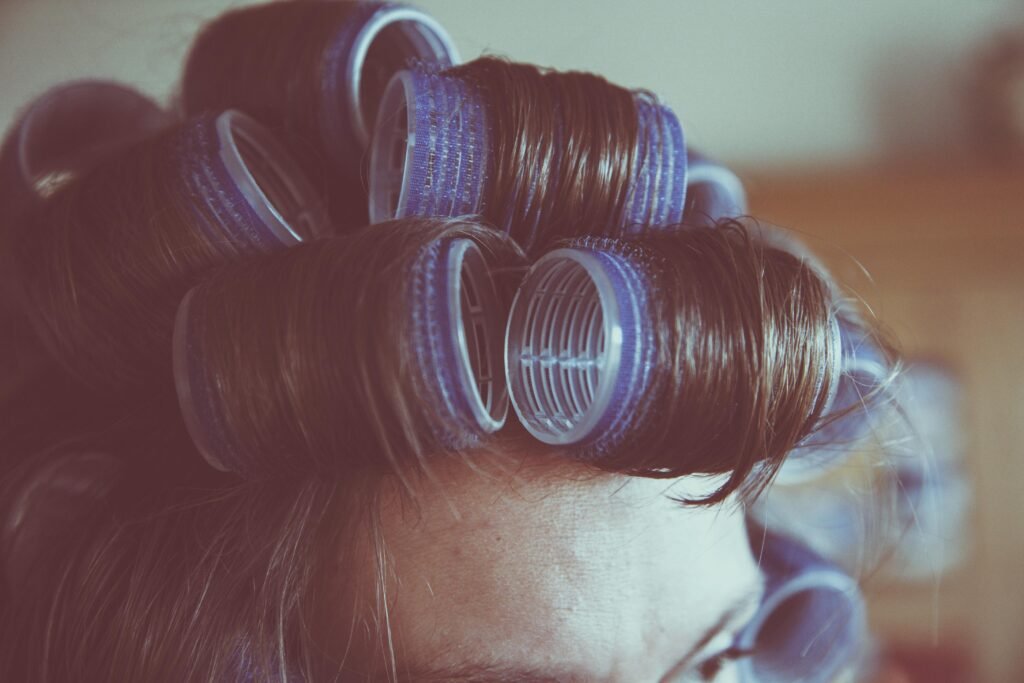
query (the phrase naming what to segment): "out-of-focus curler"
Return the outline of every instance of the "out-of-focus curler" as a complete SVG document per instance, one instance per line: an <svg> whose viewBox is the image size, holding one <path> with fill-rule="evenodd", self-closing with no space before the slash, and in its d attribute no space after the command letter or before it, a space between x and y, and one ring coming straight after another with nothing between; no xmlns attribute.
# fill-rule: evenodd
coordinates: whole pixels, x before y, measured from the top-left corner
<svg viewBox="0 0 1024 683"><path fill-rule="evenodd" d="M174 339L174 370L181 408L190 434L203 456L215 467L253 477L281 471L349 472L353 466L385 466L432 452L473 447L504 424L508 398L501 369L502 332L514 284L504 279L522 275L522 253L503 234L469 223L450 220L412 220L387 223L226 268L188 294L178 311Z"/></svg>
<svg viewBox="0 0 1024 683"><path fill-rule="evenodd" d="M3 524L0 534L0 557L4 558L4 572L10 591L19 591L44 566L46 555L65 546L74 533L74 527L115 484L120 472L117 459L105 453L89 452L47 453L38 456L15 477L8 481L2 497L8 503L0 512Z"/></svg>
<svg viewBox="0 0 1024 683"><path fill-rule="evenodd" d="M770 225L756 225L754 235L763 243L789 252L799 259L829 285L838 333L836 339L841 351L841 363L823 416L813 433L797 446L778 472L777 481L783 484L796 484L816 478L841 465L872 432L878 412L891 408L891 397L887 389L894 375L893 363L876 333L863 323L860 314L846 297L825 265L803 242L790 232Z"/></svg>
<svg viewBox="0 0 1024 683"><path fill-rule="evenodd" d="M160 133L97 163L86 173L62 186L19 230L12 243L21 304L46 348L73 373L97 390L114 394L150 385L154 372L169 374L169 347L175 309L187 290L208 268L240 257L287 247L325 231L326 220L311 186L265 128L239 112L229 111L216 116L200 117Z"/></svg>
<svg viewBox="0 0 1024 683"><path fill-rule="evenodd" d="M912 363L891 382L894 406L886 420L876 420L874 436L851 449L852 459L839 476L826 476L812 485L773 486L752 505L751 514L759 524L793 537L851 573L875 572L905 580L932 579L955 566L965 557L968 534L965 527L971 491L960 463L960 417L957 403L959 387L946 370L926 363Z"/></svg>
<svg viewBox="0 0 1024 683"><path fill-rule="evenodd" d="M869 643L863 599L856 581L841 570L794 541L779 535L758 531L752 532L752 546L766 579L766 591L760 609L738 636L735 648L752 654L738 659L739 679L745 683L828 683L847 673L855 675L862 664Z"/></svg>
<svg viewBox="0 0 1024 683"><path fill-rule="evenodd" d="M369 183L371 222L410 216L456 216L476 213L509 233L529 254L549 246L554 239L589 234L620 236L678 224L683 215L687 177L686 150L682 128L674 113L648 93L628 91L592 74L573 72L560 73L484 57L446 72L425 64L396 74L383 94L371 151Z"/></svg>
<svg viewBox="0 0 1024 683"><path fill-rule="evenodd" d="M82 80L62 84L49 90L28 105L7 133L0 150L0 209L5 221L15 220L52 193L59 185L121 147L153 134L171 123L171 119L155 102L134 90L118 83L99 80Z"/></svg>
<svg viewBox="0 0 1024 683"><path fill-rule="evenodd" d="M210 23L195 40L185 67L180 101L187 114L233 107L245 111L281 134L310 176L321 180L319 188L328 199L335 222L347 228L366 224L366 201L363 177L364 159L384 87L393 74L415 60L447 67L459 61L453 40L439 23L423 11L400 4L373 2L326 2L301 0L290 2L275 2L232 10Z"/></svg>
<svg viewBox="0 0 1024 683"><path fill-rule="evenodd" d="M690 226L711 227L721 220L737 218L747 213L747 202L745 189L737 175L727 168L691 148L687 152L687 181L686 202L682 222Z"/></svg>
<svg viewBox="0 0 1024 683"><path fill-rule="evenodd" d="M8 240L15 227L61 185L99 160L127 144L152 134L170 124L170 118L150 99L130 88L112 81L82 80L69 82L52 88L26 106L6 134L0 148L0 302L5 303L14 298L8 260L10 249Z"/></svg>
<svg viewBox="0 0 1024 683"><path fill-rule="evenodd" d="M788 252L763 247L737 225L688 229L672 234L628 240L586 237L543 255L533 266L519 288L508 319L505 354L511 403L524 427L542 442L567 446L600 466L653 476L676 476L696 472L729 472L740 482L763 460L773 469L818 420L828 401L839 361L828 286Z"/></svg>
<svg viewBox="0 0 1024 683"><path fill-rule="evenodd" d="M911 362L897 381L896 398L909 434L903 439L892 439L887 448L889 458L882 482L895 491L894 522L889 525L894 551L889 573L908 580L933 578L956 567L968 556L971 539L968 523L971 500L970 479L965 471L962 401L962 387L949 369L926 361Z"/></svg>

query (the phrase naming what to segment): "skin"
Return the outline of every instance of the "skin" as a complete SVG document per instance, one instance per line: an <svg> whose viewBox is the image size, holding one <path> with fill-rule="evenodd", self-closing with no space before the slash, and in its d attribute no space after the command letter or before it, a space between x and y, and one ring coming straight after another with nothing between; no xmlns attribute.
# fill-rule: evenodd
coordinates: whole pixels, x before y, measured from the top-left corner
<svg viewBox="0 0 1024 683"><path fill-rule="evenodd" d="M511 680L589 681L615 683L735 680L735 662L726 662L716 671L707 661L729 647L737 630L750 619L762 592L762 579L748 544L742 507L734 501L711 507L684 506L674 499L706 495L722 482L722 478L693 476L675 480L656 480L601 473L561 458L524 454L500 467L468 467L456 458L440 463L412 502L395 488L381 497L381 530L393 574L387 586L390 622L400 668L418 672L412 680L506 681ZM484 667L492 672L459 677L455 673Z"/></svg>

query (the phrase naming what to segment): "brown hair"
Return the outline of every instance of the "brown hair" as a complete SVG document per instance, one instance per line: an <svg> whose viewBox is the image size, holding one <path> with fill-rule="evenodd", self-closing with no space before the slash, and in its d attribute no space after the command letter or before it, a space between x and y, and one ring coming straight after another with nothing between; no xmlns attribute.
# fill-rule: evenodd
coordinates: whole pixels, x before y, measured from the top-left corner
<svg viewBox="0 0 1024 683"><path fill-rule="evenodd" d="M404 470L403 462L447 450L460 450L480 445L491 434L460 411L448 410L436 387L460 360L456 357L436 364L419 352L441 335L431 327L442 321L423 321L422 302L436 300L447 307L447 293L425 274L429 268L447 272L449 261L440 262L443 244L469 240L479 249L493 282L473 281L463 267L460 307L484 306L481 316L456 322L474 360L476 381L505 385L501 370L501 337L514 289L526 265L520 251L506 235L463 220L419 219L386 222L340 237L320 240L226 267L190 293L177 322L176 371L186 416L197 415L192 432L202 444L205 431L215 441L206 457L232 470L255 477L282 470L341 474L366 466ZM494 389L490 409L504 421L504 390ZM198 372L207 377L206 381L189 379Z"/></svg>
<svg viewBox="0 0 1024 683"><path fill-rule="evenodd" d="M422 427L370 419L366 427L375 439L361 444L371 457L345 464L329 478L303 474L240 481L202 467L173 407L159 412L117 415L83 435L65 435L37 457L46 459L69 449L109 452L123 462L124 472L96 510L67 523L68 544L52 545L32 586L8 586L0 642L0 670L18 680L293 680L365 680L383 658L385 669L397 676L387 642L386 606L381 595L388 567L373 534L375 499L382 482L397 476L408 484L428 466L429 458L388 459L381 449L395 438L392 430ZM677 439L682 450L697 443L690 463L674 471L737 471L715 499L748 483L756 457L767 454L774 467L821 412L816 375L827 312L827 286L796 258L756 244L740 224L725 228L682 230L671 244L679 260L678 290L661 293L668 303L682 297L691 313L666 330L672 341L664 347L685 375L676 379L682 393L727 390L728 402L695 403L689 425L652 436ZM319 304L288 296L287 280L273 275L291 256L286 252L259 260L268 289L281 288L280 296L303 315L320 316L330 297ZM333 255L353 271L340 274L355 287L377 267L371 228L351 255ZM600 465L613 471L661 475L642 448L630 447ZM338 388L356 397L391 371L383 359ZM332 406L303 404L272 419L306 421ZM24 475L10 476L2 507L8 508ZM383 403L408 401L401 386L377 395ZM743 372L722 376L736 354L748 354ZM519 437L514 428L490 444L498 453ZM41 419L23 429L45 431L51 427ZM324 642L326 633L343 635L341 644ZM765 483L771 472L762 470L757 481ZM297 343L330 343L325 339L301 340ZM409 359L392 358L398 368ZM31 461L17 472L33 471Z"/></svg>
<svg viewBox="0 0 1024 683"><path fill-rule="evenodd" d="M216 217L174 184L167 153L175 134L169 130L58 189L14 238L23 306L54 361L82 380L59 410L50 411L52 397L71 382L46 362L0 405L4 415L20 414L0 427L0 512L5 525L22 525L10 538L44 537L4 587L0 604L0 675L18 681L90 681L359 680L400 677L387 621L388 562L374 523L379 492L396 480L412 498L433 457L458 458L471 468L476 454L437 438L431 407L410 376L413 343L397 309L407 295L409 259L430 236L473 236L508 277L523 273L515 248L485 229L462 222L398 222L361 231L347 240L327 240L226 267L214 241L200 239L189 229ZM653 400L679 420L662 421L596 463L598 468L641 476L676 476L692 472L730 472L730 479L706 503L763 486L789 451L815 426L824 408L831 298L827 284L801 259L764 245L738 225L691 229L651 241L665 261L655 302L662 311L658 365L669 372ZM486 59L461 71L506 98L498 145L503 152L488 206L509 208L492 221L521 224L536 245L620 225L635 161L637 95L586 74L552 77L536 69ZM318 113L309 106L326 44L353 4L297 2L232 13L204 31L192 54L184 85L185 109L239 105L281 129L340 208L360 212L364 198L335 182L310 133ZM188 289L207 276L198 293L210 304L204 336L227 424L245 453L266 459L287 454L314 464L242 478L206 467L169 397L96 405L90 396L106 386L132 399L172 382L169 348L173 313ZM18 517L32 484L77 453L105 453L117 465L72 514L56 521ZM483 446L497 453L525 443L511 424ZM243 53L232 27L253 20ZM567 124L560 132L551 115L557 107Z"/></svg>
<svg viewBox="0 0 1024 683"><path fill-rule="evenodd" d="M637 160L636 150L639 126L635 97L654 97L616 86L600 76L583 72L560 72L494 58L481 58L447 72L477 82L488 100L494 138L491 174L488 182L489 194L484 200L485 217L494 224L514 231L524 249L549 246L554 239L586 234L614 235L619 233Z"/></svg>
<svg viewBox="0 0 1024 683"><path fill-rule="evenodd" d="M184 681L286 680L332 680L324 669L330 659L324 655L317 608L347 610L336 594L328 602L322 594L325 572L342 572L357 533L348 527L359 523L365 487L357 486L338 499L339 483L311 478L245 482L218 480L208 472L190 479L160 468L131 467L133 453L119 453L122 471L114 488L98 504L67 524L35 560L32 581L6 587L0 630L0 669L9 681L103 681L107 680ZM331 540L336 535L346 538L345 544ZM337 549L329 555L321 549Z"/></svg>

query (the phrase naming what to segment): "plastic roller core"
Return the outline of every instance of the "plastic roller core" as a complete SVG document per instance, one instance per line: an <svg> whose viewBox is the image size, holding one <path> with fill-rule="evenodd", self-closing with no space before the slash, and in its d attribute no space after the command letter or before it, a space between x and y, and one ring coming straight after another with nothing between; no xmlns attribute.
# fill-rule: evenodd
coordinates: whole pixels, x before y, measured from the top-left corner
<svg viewBox="0 0 1024 683"><path fill-rule="evenodd" d="M325 233L327 221L319 198L300 170L287 153L264 127L243 113L232 110L219 115L216 122L217 133L221 143L221 158L239 190L252 208L283 244L293 244Z"/></svg>
<svg viewBox="0 0 1024 683"><path fill-rule="evenodd" d="M452 278L449 294L449 309L452 313L454 323L451 328L460 363L459 379L476 423L487 433L493 433L504 425L508 409L508 394L501 368L502 316L498 296L485 259L480 249L471 239L460 239L453 244L449 253L448 270Z"/></svg>
<svg viewBox="0 0 1024 683"><path fill-rule="evenodd" d="M172 365L176 391L183 420L190 437L204 460L214 468L223 472L231 471L221 460L207 433L209 427L200 416L200 402L208 400L204 387L193 385L194 364L197 362L190 347L193 342L193 334L190 328L192 320L191 308L197 290L194 288L185 295L178 308L173 329L172 346Z"/></svg>
<svg viewBox="0 0 1024 683"><path fill-rule="evenodd" d="M506 370L512 403L522 423L531 434L544 443L564 445L577 443L590 436L608 409L622 355L622 330L619 320L619 305L612 285L602 265L594 256L580 250L558 249L539 259L521 286L513 303L506 334Z"/></svg>
<svg viewBox="0 0 1024 683"><path fill-rule="evenodd" d="M403 6L389 6L375 13L362 28L354 43L347 76L349 107L356 134L365 147L370 142L370 134L384 92L395 73L407 67L409 62L416 60L444 65L458 63L458 54L453 41L441 24L427 14L417 9Z"/></svg>
<svg viewBox="0 0 1024 683"><path fill-rule="evenodd" d="M416 143L416 122L409 104L414 98L412 76L409 71L401 71L393 77L387 87L382 98L377 126L370 153L369 204L370 222L375 223L403 216L407 202L408 174L413 165L413 149Z"/></svg>

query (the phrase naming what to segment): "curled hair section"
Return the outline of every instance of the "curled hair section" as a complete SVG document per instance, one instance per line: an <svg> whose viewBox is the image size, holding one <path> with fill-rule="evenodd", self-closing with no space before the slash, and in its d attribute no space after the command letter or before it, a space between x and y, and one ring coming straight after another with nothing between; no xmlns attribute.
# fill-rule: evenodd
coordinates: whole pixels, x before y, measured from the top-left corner
<svg viewBox="0 0 1024 683"><path fill-rule="evenodd" d="M522 256L510 239L495 231L464 221L422 219L385 223L342 237L323 240L226 268L189 293L179 309L174 338L174 369L182 411L196 445L213 466L251 476L283 471L345 472L357 467L394 467L432 452L470 448L503 426L508 408L502 365L502 334L512 290L523 269Z"/></svg>
<svg viewBox="0 0 1024 683"><path fill-rule="evenodd" d="M528 253L536 254L557 239L589 234L622 236L676 224L682 219L686 188L686 148L682 128L674 112L647 92L626 90L590 73L553 71L492 58L482 58L445 71L426 64L396 74L384 93L378 117L370 164L370 216L372 221L409 216L478 214L510 234Z"/></svg>
<svg viewBox="0 0 1024 683"><path fill-rule="evenodd" d="M430 15L418 9L397 3L293 0L231 10L207 25L194 41L183 74L180 104L190 116L206 111L234 108L247 112L282 135L310 176L323 180L319 190L328 198L334 221L343 228L360 226L366 223L366 197L361 182L363 162L384 88L393 74L414 60L448 66L458 62L457 50L445 29Z"/></svg>
<svg viewBox="0 0 1024 683"><path fill-rule="evenodd" d="M857 450L874 431L882 426L886 416L893 412L895 398L889 388L896 371L886 351L873 332L861 323L857 316L840 314L838 318L841 353L840 375L835 385L835 391L817 429L797 446L794 457L787 460L779 474L780 483L793 484L812 479L838 466Z"/></svg>
<svg viewBox="0 0 1024 683"><path fill-rule="evenodd" d="M189 287L214 266L255 254L281 249L326 232L326 219L311 186L267 129L240 112L228 111L216 116L203 116L163 131L99 163L54 194L21 228L14 241L13 256L22 307L47 350L76 376L101 392L114 394L148 385L154 373L169 374L169 347L175 309Z"/></svg>
<svg viewBox="0 0 1024 683"><path fill-rule="evenodd" d="M799 443L780 470L778 477L780 483L797 484L816 478L846 462L890 417L898 402L894 392L894 382L901 369L893 351L878 330L869 325L856 304L841 288L822 261L793 233L774 226L754 224L753 231L759 241L788 252L799 259L829 285L836 319L841 359L826 409L813 433Z"/></svg>
<svg viewBox="0 0 1024 683"><path fill-rule="evenodd" d="M629 239L586 237L569 241L538 259L521 284L511 309L506 336L506 368L512 406L526 429L542 442L560 445L601 467L646 476L676 477L693 473L731 473L728 482L706 502L715 502L742 485L759 486L770 477L793 447L810 433L826 409L837 375L839 345L828 285L791 253L763 245L738 223L711 228L688 228L669 234Z"/></svg>

